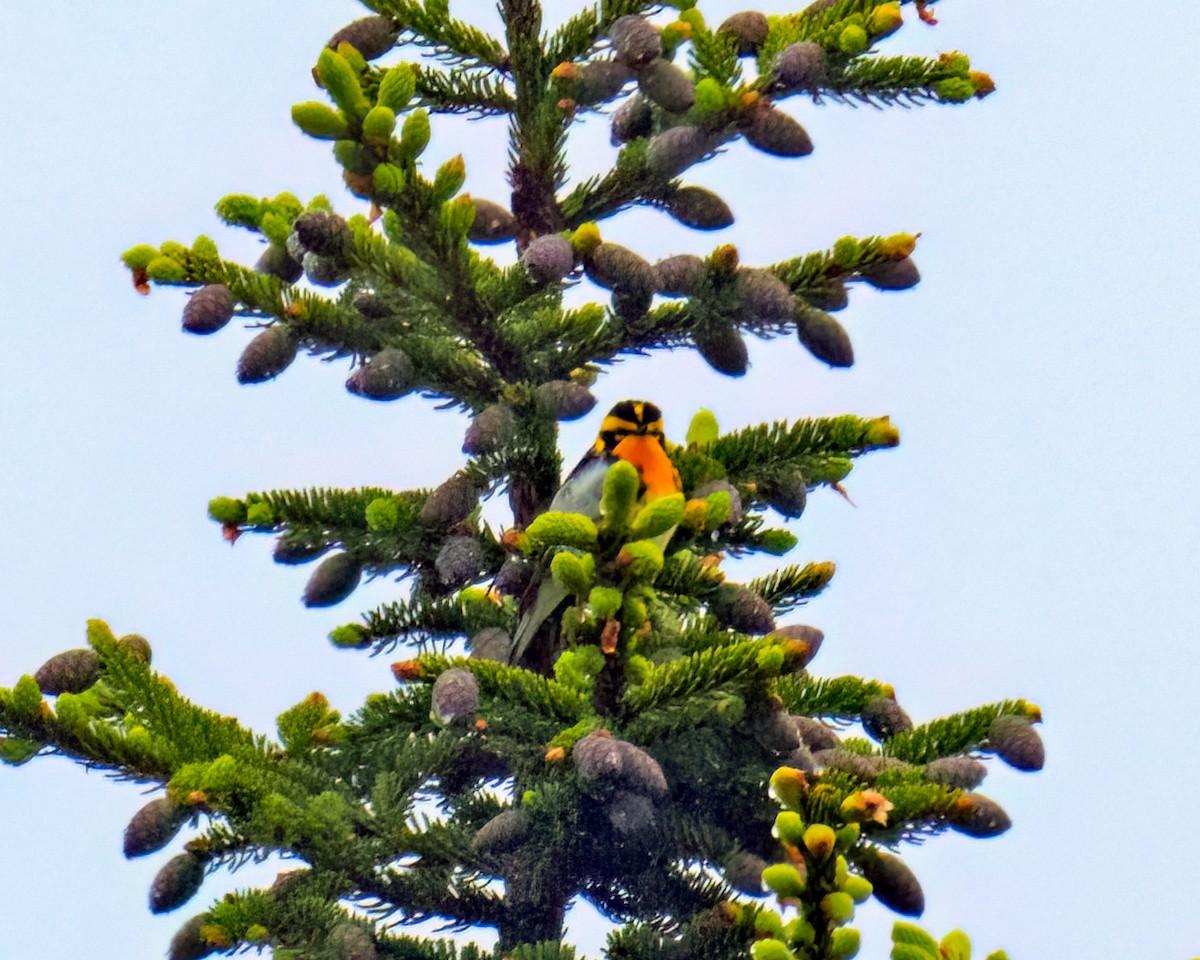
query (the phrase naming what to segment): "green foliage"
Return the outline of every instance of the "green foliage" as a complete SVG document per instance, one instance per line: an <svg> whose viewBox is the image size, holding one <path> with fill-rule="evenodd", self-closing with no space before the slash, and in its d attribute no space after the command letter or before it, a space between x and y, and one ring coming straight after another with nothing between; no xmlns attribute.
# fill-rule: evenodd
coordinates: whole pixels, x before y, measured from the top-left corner
<svg viewBox="0 0 1200 960"><path fill-rule="evenodd" d="M278 744L189 702L149 666L148 652L92 621L87 637L100 662L79 691L57 694L48 667L0 691L0 758L13 766L52 751L131 779L168 786L171 804L192 815L191 858L227 868L275 853L305 862L268 889L232 893L184 926L171 955L269 947L280 960L339 956L483 960L477 946L395 934L389 925L437 918L462 931L478 924L500 929L496 958L572 960L561 930L564 905L582 895L623 924L608 941L609 960L715 958L834 960L859 951L853 908L871 894L900 913L919 914L920 885L889 848L952 828L977 837L1003 832L1007 815L979 793L976 754L994 753L1024 770L1041 766L1036 707L1015 699L912 725L883 682L811 675L812 635L773 622L817 596L832 578L833 563L806 559L737 585L721 564L751 552L781 555L798 546L792 529L767 526L767 507L790 523L801 516L810 490L842 487L860 455L899 444L889 419L848 416L781 421L722 434L710 411L694 416L683 446L668 446L681 489L650 492L646 464L617 456L603 434L562 504L556 416L575 417L596 402L587 389L612 360L654 349L694 348L721 374L746 373L744 337L794 334L817 359L843 368L854 362L848 332L831 314L847 306L847 283L900 291L919 282L912 234L839 238L830 248L751 268L730 243L683 262L676 277L604 239L598 223L635 205L652 206L701 229L729 226L728 204L680 179L738 137L774 155L804 156L813 144L777 105L789 95L872 103L960 103L989 94L993 84L962 55L881 57L875 50L903 21L896 2L841 0L763 19L765 32L746 45L726 27L709 28L696 2L678 2L676 20L634 0L588 4L548 34L534 0L502 0L503 39L450 15L448 0L371 0L368 27L425 55L420 64L371 65L342 32L320 51L313 73L324 98L294 105L292 118L307 135L328 141L358 213L341 217L326 197L226 195L216 216L268 242L255 268L222 259L213 239L136 245L121 255L136 284L218 288L220 317L186 328L212 334L237 315L283 338L286 356L264 368L253 340L238 367L244 382L282 374L295 352L352 360L348 391L379 403L416 393L473 415L470 462L433 489L283 490L212 499L207 511L231 543L244 533L272 533L277 562L296 565L322 557L304 593L310 606L342 600L362 576L399 572L411 589L329 635L339 649L410 649L391 669L396 683L346 719L316 692L277 717ZM441 113L507 118L511 209L469 195L470 170L438 137ZM608 171L568 186L568 138L577 117L609 112L618 150ZM898 925L893 956L970 960L965 935L952 933L940 945L914 927ZM518 254L545 237L563 262L541 271L530 256L506 267L482 255L476 244L516 242ZM506 490L513 521L499 536L481 521L480 499ZM528 656L511 638L549 587L555 591ZM762 879L791 915L738 901L730 892ZM565 307L564 289L580 272L605 291L601 301ZM796 43L820 70L788 78L778 59ZM622 63L621 30L639 31L653 57ZM786 808L774 819L763 801L767 783ZM859 723L871 739L837 733ZM432 171L427 156L453 156Z"/></svg>

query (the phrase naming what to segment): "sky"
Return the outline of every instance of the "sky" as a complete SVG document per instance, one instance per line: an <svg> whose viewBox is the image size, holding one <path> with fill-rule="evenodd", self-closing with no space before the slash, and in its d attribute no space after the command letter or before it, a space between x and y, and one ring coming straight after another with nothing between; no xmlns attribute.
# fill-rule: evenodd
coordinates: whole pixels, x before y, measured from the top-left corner
<svg viewBox="0 0 1200 960"><path fill-rule="evenodd" d="M918 232L922 284L905 294L855 289L843 314L858 360L851 370L827 370L791 339L750 343L752 371L740 381L720 377L689 350L623 362L597 384L597 414L562 429L563 455L572 462L592 438L599 413L624 396L658 401L676 438L699 406L711 407L727 430L764 420L835 414L890 415L903 433L900 447L863 458L847 483L853 506L827 490L811 496L791 559L837 561L834 584L799 616L827 633L814 673L884 679L916 721L1019 695L1042 706L1047 769L1020 775L995 763L982 791L1009 810L1014 828L990 842L946 836L905 853L927 892L924 925L939 935L961 925L983 954L1002 945L1011 957L1182 958L1200 955L1195 816L1200 541L1194 479L1200 467L1197 308L1200 209L1194 159L1200 140L1187 35L1194 11L1173 0L1138 15L1110 0L1080 5L944 0L934 29L915 20L881 46L883 53L963 50L996 80L997 94L966 106L879 109L787 101L817 144L812 157L785 163L737 145L687 178L724 194L739 221L718 238L690 232L649 210L606 221L603 234L652 258L736 242L744 263L767 263L830 245L838 236ZM226 257L253 263L255 239L218 224L212 204L225 193L329 195L343 214L359 212L326 148L291 126L290 105L316 97L308 70L325 38L364 10L348 0L69 3L49 0L5 9L5 133L0 138L0 323L0 494L9 542L0 583L0 684L8 685L58 651L80 645L90 616L151 640L156 663L189 698L271 733L275 715L318 688L344 713L392 682L385 659L333 649L325 633L396 593L395 583L374 581L333 610L305 610L298 600L309 570L272 565L270 538L246 536L231 550L204 512L210 497L286 487L433 485L457 468L464 419L417 398L371 405L342 389L348 366L303 358L272 384L239 388L233 369L248 336L233 326L209 339L180 333L181 291L137 297L117 256L132 244L213 235ZM0 771L0 919L6 960L77 955L106 960L161 956L179 923L228 890L271 881L275 864L210 878L197 898L175 914L150 916L146 890L169 852L125 862L120 837L144 790L52 758ZM429 167L462 151L471 194L505 200L501 124L436 121ZM572 159L581 178L612 159L602 124L580 127ZM892 916L877 904L859 911L865 958L883 957ZM584 909L571 918L571 933L595 958L601 927ZM456 0L455 15L494 25L493 3ZM742 6L709 0L701 6L713 23ZM785 13L796 5L773 0L759 9Z"/></svg>

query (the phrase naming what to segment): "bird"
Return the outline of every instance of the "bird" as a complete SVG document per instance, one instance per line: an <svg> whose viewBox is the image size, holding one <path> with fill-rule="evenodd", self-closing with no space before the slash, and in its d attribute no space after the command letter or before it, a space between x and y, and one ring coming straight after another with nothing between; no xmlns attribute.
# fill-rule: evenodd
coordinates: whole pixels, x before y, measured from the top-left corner
<svg viewBox="0 0 1200 960"><path fill-rule="evenodd" d="M598 521L605 477L609 468L619 460L625 460L637 468L640 479L639 503L644 504L660 497L678 493L682 488L679 474L669 457L661 409L651 402L640 400L624 400L617 403L604 418L593 445L568 475L549 505L548 511L578 513ZM539 630L568 594L549 575L533 586L537 593L525 610L514 634L509 663L516 664L521 660ZM670 538L673 529L660 538L665 544Z"/></svg>

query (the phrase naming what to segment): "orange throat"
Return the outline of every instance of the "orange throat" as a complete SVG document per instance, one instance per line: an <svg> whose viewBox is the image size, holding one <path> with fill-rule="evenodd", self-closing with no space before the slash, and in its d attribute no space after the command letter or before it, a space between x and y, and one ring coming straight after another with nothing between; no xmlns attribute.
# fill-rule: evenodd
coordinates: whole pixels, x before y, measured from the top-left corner
<svg viewBox="0 0 1200 960"><path fill-rule="evenodd" d="M630 463L636 467L645 486L647 499L651 499L679 492L682 486L679 475L659 440L655 437L644 435L630 435L621 440L612 451L615 456Z"/></svg>

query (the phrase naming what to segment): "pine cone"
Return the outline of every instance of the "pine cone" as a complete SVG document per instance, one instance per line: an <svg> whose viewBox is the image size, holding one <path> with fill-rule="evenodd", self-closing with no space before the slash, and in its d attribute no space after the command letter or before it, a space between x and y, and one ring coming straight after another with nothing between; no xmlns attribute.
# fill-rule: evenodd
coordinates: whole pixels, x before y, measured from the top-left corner
<svg viewBox="0 0 1200 960"><path fill-rule="evenodd" d="M820 310L829 311L838 311L848 306L848 293L845 283L840 280L828 279L822 287L802 291L799 295L809 305Z"/></svg>
<svg viewBox="0 0 1200 960"><path fill-rule="evenodd" d="M289 538L285 535L277 539L272 556L274 562L287 565L303 564L315 559L328 551L330 545L325 543L313 545L303 541Z"/></svg>
<svg viewBox="0 0 1200 960"><path fill-rule="evenodd" d="M89 648L77 648L57 654L49 659L36 671L34 678L42 694L55 695L66 693L79 694L91 687L100 677L100 662L97 653Z"/></svg>
<svg viewBox="0 0 1200 960"><path fill-rule="evenodd" d="M127 634L117 639L117 647L124 653L148 665L152 659L152 650L148 641L139 634Z"/></svg>
<svg viewBox="0 0 1200 960"><path fill-rule="evenodd" d="M783 112L773 108L755 112L753 119L740 130L747 141L760 150L771 155L783 157L794 157L805 156L812 153L813 145L806 131L795 119Z"/></svg>
<svg viewBox="0 0 1200 960"><path fill-rule="evenodd" d="M365 364L354 371L346 382L347 390L356 395L375 400L386 401L397 399L410 393L418 386L413 365L406 352L397 348L385 348L377 353Z"/></svg>
<svg viewBox="0 0 1200 960"><path fill-rule="evenodd" d="M948 813L947 820L951 828L965 835L977 838L991 838L1006 832L1011 826L1011 819L999 804L987 797L977 793L969 793L962 795Z"/></svg>
<svg viewBox="0 0 1200 960"><path fill-rule="evenodd" d="M363 924L352 921L346 921L339 924L330 932L327 945L333 949L333 955L336 960L376 960L378 953L371 933Z"/></svg>
<svg viewBox="0 0 1200 960"><path fill-rule="evenodd" d="M794 314L798 338L814 357L833 367L851 367L854 361L852 345L847 333L838 321L828 314L804 304L797 303Z"/></svg>
<svg viewBox="0 0 1200 960"><path fill-rule="evenodd" d="M472 846L477 852L485 854L497 854L506 852L520 845L528 834L531 824L531 818L528 812L522 809L510 809L500 812L477 830L472 839Z"/></svg>
<svg viewBox="0 0 1200 960"><path fill-rule="evenodd" d="M550 381L539 386L536 391L538 401L556 421L570 421L582 417L593 409L597 401L594 395L583 385L572 381Z"/></svg>
<svg viewBox="0 0 1200 960"><path fill-rule="evenodd" d="M860 754L840 747L834 747L828 749L813 751L812 756L818 770L833 770L851 775L868 784L873 783L883 768L882 758Z"/></svg>
<svg viewBox="0 0 1200 960"><path fill-rule="evenodd" d="M716 230L726 228L734 222L734 217L727 203L715 193L697 186L686 186L678 189L663 202L669 214L681 223L692 228L702 230Z"/></svg>
<svg viewBox="0 0 1200 960"><path fill-rule="evenodd" d="M729 858L724 865L724 876L726 881L733 889L751 896L761 896L766 892L761 879L762 872L769 864L762 858L746 851L740 851Z"/></svg>
<svg viewBox="0 0 1200 960"><path fill-rule="evenodd" d="M486 407L475 416L465 433L462 449L465 453L478 456L497 452L509 437L515 424L515 418L511 409L506 404L495 403Z"/></svg>
<svg viewBox="0 0 1200 960"><path fill-rule="evenodd" d="M235 301L227 286L223 284L209 284L199 289L192 294L184 308L182 316L182 326L185 331L195 334L210 334L221 329L232 319L235 309Z"/></svg>
<svg viewBox="0 0 1200 960"><path fill-rule="evenodd" d="M780 755L786 755L801 745L801 739L790 715L781 708L777 708L758 712L751 722L751 730L756 741L768 752Z"/></svg>
<svg viewBox="0 0 1200 960"><path fill-rule="evenodd" d="M472 202L475 212L474 220L466 235L471 242L483 244L501 243L512 239L515 235L515 222L511 213L501 205L485 199L472 197Z"/></svg>
<svg viewBox="0 0 1200 960"><path fill-rule="evenodd" d="M640 256L627 248L613 243L601 242L592 251L585 264L585 272L589 278L600 286L610 290L624 289L653 292L656 278L653 267Z"/></svg>
<svg viewBox="0 0 1200 960"><path fill-rule="evenodd" d="M806 774L814 774L817 766L816 760L808 747L802 741L785 759L785 765L796 768Z"/></svg>
<svg viewBox="0 0 1200 960"><path fill-rule="evenodd" d="M930 782L944 784L965 791L974 790L986 777L988 770L984 763L972 757L961 755L938 758L926 764L923 777Z"/></svg>
<svg viewBox="0 0 1200 960"><path fill-rule="evenodd" d="M626 98L612 115L610 130L610 139L613 147L639 138L649 136L653 129L653 112L649 103L645 98L635 93Z"/></svg>
<svg viewBox="0 0 1200 960"><path fill-rule="evenodd" d="M707 275L707 266L701 257L685 253L660 260L654 265L657 292L666 296L693 296L699 291Z"/></svg>
<svg viewBox="0 0 1200 960"><path fill-rule="evenodd" d="M737 42L737 53L738 57L754 56L768 37L769 25L766 15L757 11L746 11L730 15L717 29L718 34L731 35Z"/></svg>
<svg viewBox="0 0 1200 960"><path fill-rule="evenodd" d="M536 283L544 285L560 281L575 268L575 253L570 241L558 234L546 234L532 240L520 258L522 264L531 279Z"/></svg>
<svg viewBox="0 0 1200 960"><path fill-rule="evenodd" d="M586 782L601 782L614 783L620 778L624 763L624 756L620 743L606 731L596 731L582 738L573 747L571 755L580 778Z"/></svg>
<svg viewBox="0 0 1200 960"><path fill-rule="evenodd" d="M657 59L652 62L639 73L638 81L640 92L670 114L683 114L695 104L695 87L690 77L682 70L667 60Z"/></svg>
<svg viewBox="0 0 1200 960"><path fill-rule="evenodd" d="M290 329L284 323L276 323L256 335L246 346L238 361L237 368L237 379L242 385L265 382L278 376L294 361L298 350L298 342Z"/></svg>
<svg viewBox="0 0 1200 960"><path fill-rule="evenodd" d="M1003 715L995 719L989 727L988 736L988 745L999 757L1017 770L1028 771L1036 771L1043 769L1045 757L1044 745L1039 735L1027 718L1013 715Z"/></svg>
<svg viewBox="0 0 1200 960"><path fill-rule="evenodd" d="M692 126L680 124L650 138L646 151L646 162L651 173L666 180L673 179L702 159L715 148L718 142L711 136Z"/></svg>
<svg viewBox="0 0 1200 960"><path fill-rule="evenodd" d="M336 50L341 43L348 43L356 49L364 59L369 61L378 58L393 48L399 36L399 26L392 20L385 16L376 15L360 18L348 24L339 30L332 36L327 45L331 49Z"/></svg>
<svg viewBox="0 0 1200 960"><path fill-rule="evenodd" d="M303 274L303 267L301 263L291 257L283 247L275 244L269 244L254 266L256 272L278 277L286 283L296 283Z"/></svg>
<svg viewBox="0 0 1200 960"><path fill-rule="evenodd" d="M860 275L867 283L879 290L906 290L920 282L920 274L914 261L908 256L893 260L881 260L860 269Z"/></svg>
<svg viewBox="0 0 1200 960"><path fill-rule="evenodd" d="M790 45L780 52L775 59L771 68L769 89L773 92L791 93L803 90L808 91L814 90L824 75L825 67L825 51L819 44L809 41L802 41Z"/></svg>
<svg viewBox="0 0 1200 960"><path fill-rule="evenodd" d="M793 316L793 297L787 284L769 270L755 269L743 269L738 272L735 288L739 298L738 316L741 321L768 324L789 322Z"/></svg>
<svg viewBox="0 0 1200 960"><path fill-rule="evenodd" d="M633 837L643 836L652 832L656 826L656 820L653 802L644 795L627 791L618 791L608 805L606 813L612 827L620 836Z"/></svg>
<svg viewBox="0 0 1200 960"><path fill-rule="evenodd" d="M512 646L512 638L506 630L498 627L490 627L480 631L469 639L470 657L503 663L507 663Z"/></svg>
<svg viewBox="0 0 1200 960"><path fill-rule="evenodd" d="M305 254L302 261L303 272L310 282L317 285L331 287L340 285L350 278L350 272L348 264L340 258L326 257L311 252Z"/></svg>
<svg viewBox="0 0 1200 960"><path fill-rule="evenodd" d="M456 474L444 482L431 493L423 505L418 517L420 524L429 527L448 527L466 518L478 503L478 492L473 482L464 474Z"/></svg>
<svg viewBox="0 0 1200 960"><path fill-rule="evenodd" d="M293 233L305 253L309 253L344 261L353 249L353 236L345 219L333 212L322 210L314 210L300 214L293 223Z"/></svg>
<svg viewBox="0 0 1200 960"><path fill-rule="evenodd" d="M812 751L819 751L835 747L839 741L835 732L822 722L813 718L804 716L793 716L793 721L804 744Z"/></svg>
<svg viewBox="0 0 1200 960"><path fill-rule="evenodd" d="M452 587L462 586L476 578L481 571L483 564L483 551L479 542L474 536L457 536L446 539L438 553L434 565L439 578L444 585Z"/></svg>
<svg viewBox="0 0 1200 960"><path fill-rule="evenodd" d="M696 348L705 361L716 371L732 377L741 377L747 372L749 364L747 348L741 335L733 324L715 318L695 326L692 332Z"/></svg>
<svg viewBox="0 0 1200 960"><path fill-rule="evenodd" d="M187 811L179 807L167 796L150 801L133 816L124 833L123 850L126 858L134 858L158 851L171 842L188 816Z"/></svg>
<svg viewBox="0 0 1200 960"><path fill-rule="evenodd" d="M360 563L348 552L338 552L323 560L313 573L305 587L302 600L306 607L323 607L335 605L346 599L354 590L360 581L362 570Z"/></svg>
<svg viewBox="0 0 1200 960"><path fill-rule="evenodd" d="M658 30L642 16L628 15L618 18L610 27L609 38L613 48L615 59L631 69L639 69L660 58L663 52L662 40Z"/></svg>
<svg viewBox="0 0 1200 960"><path fill-rule="evenodd" d="M899 733L912 729L913 723L907 714L894 698L883 696L876 696L868 700L864 706L860 718L865 731L874 739L881 742L890 739Z"/></svg>
<svg viewBox="0 0 1200 960"><path fill-rule="evenodd" d="M593 61L575 68L575 83L573 87L573 98L578 105L586 106L607 101L618 95L624 87L633 77L632 71L622 63L615 61Z"/></svg>
<svg viewBox="0 0 1200 960"><path fill-rule="evenodd" d="M771 606L760 596L744 587L727 584L718 589L710 603L710 611L720 621L737 631L752 635L762 635L773 631L775 627Z"/></svg>
<svg viewBox="0 0 1200 960"><path fill-rule="evenodd" d="M857 862L866 879L872 884L872 893L878 901L901 915L917 917L924 912L924 895L918 879L909 867L896 856L881 850L871 850Z"/></svg>
<svg viewBox="0 0 1200 960"><path fill-rule="evenodd" d="M187 902L199 889L203 880L205 863L201 858L191 853L183 853L173 858L162 867L152 882L149 897L149 905L152 913L164 913L175 909Z"/></svg>
<svg viewBox="0 0 1200 960"><path fill-rule="evenodd" d="M807 648L805 658L799 669L806 667L816 656L823 642L824 636L823 632L817 628L806 625L795 624L781 627L776 630L773 635L785 637L790 640L803 642Z"/></svg>
<svg viewBox="0 0 1200 960"><path fill-rule="evenodd" d="M502 565L493 582L493 588L500 593L509 596L519 596L524 593L531 581L535 570L535 565L529 561L519 557L509 557Z"/></svg>
<svg viewBox="0 0 1200 960"><path fill-rule="evenodd" d="M475 713L479 705L479 689L475 677L467 670L460 668L451 668L442 672L434 683L432 689L431 716L434 721L442 725L450 725L464 720Z"/></svg>
<svg viewBox="0 0 1200 960"><path fill-rule="evenodd" d="M210 945L201 938L200 929L211 922L206 914L200 914L189 919L176 933L171 941L168 952L168 960L201 960L217 952L218 948Z"/></svg>

